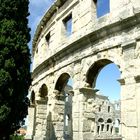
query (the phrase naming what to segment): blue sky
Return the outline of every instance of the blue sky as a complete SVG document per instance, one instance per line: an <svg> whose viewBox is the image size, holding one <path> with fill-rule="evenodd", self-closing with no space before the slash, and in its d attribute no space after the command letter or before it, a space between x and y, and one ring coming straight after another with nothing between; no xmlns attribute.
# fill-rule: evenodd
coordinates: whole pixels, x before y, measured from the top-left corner
<svg viewBox="0 0 140 140"><path fill-rule="evenodd" d="M113 100L117 100L120 99L120 83L116 80L120 79L120 73L119 69L116 65L112 63L113 64L110 64L104 67L100 72L97 78L96 85L96 87L95 88L100 90L100 93L109 97L109 99Z"/></svg>
<svg viewBox="0 0 140 140"><path fill-rule="evenodd" d="M107 96L112 100L116 100L119 99L120 95L120 85L118 81L116 81L120 78L120 74L119 70L116 65L112 64L111 64L109 65L108 65L104 68L103 69L100 73L97 79L96 87L98 90L99 88L101 93ZM45 13L46 11L50 6L54 0L30 0L29 10L30 12L29 21L29 25L31 28L31 36L33 39L33 36L39 22ZM102 15L103 13L104 10L107 14L108 11L105 11L105 9L104 8L102 12L98 14ZM29 44L29 45L31 49L31 41ZM100 3L101 0L99 0ZM106 5L105 7L107 7Z"/></svg>
<svg viewBox="0 0 140 140"><path fill-rule="evenodd" d="M97 0L97 17L100 17L108 13L109 13L110 9L109 4L110 6L109 2L110 4L110 0Z"/></svg>
<svg viewBox="0 0 140 140"><path fill-rule="evenodd" d="M54 1L55 0L30 0L29 9L30 14L29 19L29 25L31 29L31 39L32 39L36 29L38 24L39 24L39 22L45 13L46 11L51 5ZM29 45L31 49L31 41L33 40L31 40L29 44Z"/></svg>

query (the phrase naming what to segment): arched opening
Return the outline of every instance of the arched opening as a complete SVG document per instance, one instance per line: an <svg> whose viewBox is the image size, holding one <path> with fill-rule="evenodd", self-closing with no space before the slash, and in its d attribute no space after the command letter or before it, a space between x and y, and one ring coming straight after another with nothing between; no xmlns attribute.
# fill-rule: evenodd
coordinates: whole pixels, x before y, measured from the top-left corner
<svg viewBox="0 0 140 140"><path fill-rule="evenodd" d="M87 77L86 81L89 85L89 86L94 88L95 86L97 77L102 68L111 63L113 63L109 60L105 59L101 60L100 60L94 63L89 69L87 73Z"/></svg>
<svg viewBox="0 0 140 140"><path fill-rule="evenodd" d="M72 86L73 84L72 79L68 73L63 73L58 79L55 86L55 90L57 91L58 95L56 95L58 100L60 100L64 102L64 112L60 112L63 114L64 118L64 132L63 130L64 135L64 139L68 140L67 139L71 140L72 138L72 104L73 90L72 92L73 88Z"/></svg>
<svg viewBox="0 0 140 140"><path fill-rule="evenodd" d="M104 123L104 119L103 118L99 118L97 122L97 133L98 135L102 133L104 130L104 125L105 127Z"/></svg>
<svg viewBox="0 0 140 140"><path fill-rule="evenodd" d="M48 93L48 89L46 85L44 84L43 84L40 89L39 91L41 99L42 98L43 99L47 99Z"/></svg>
<svg viewBox="0 0 140 140"><path fill-rule="evenodd" d="M113 120L109 119L108 118L107 123L112 123L112 121Z"/></svg>
<svg viewBox="0 0 140 140"><path fill-rule="evenodd" d="M67 84L70 77L68 73L63 73L58 79L55 86L55 90L59 90L57 91L62 92Z"/></svg>
<svg viewBox="0 0 140 140"><path fill-rule="evenodd" d="M120 106L120 84L118 81L120 78L120 74L119 67L111 61L107 59L101 59L103 60L96 61L89 69L86 76L86 80L88 88L98 89L99 90L95 95L95 101L97 108L96 112L96 116L95 120L97 128L97 133L98 137L106 137L105 134L106 133L108 134L108 138L114 136L112 136L115 131L114 132L115 126L115 122L116 118L120 118L120 109L118 106L116 110L116 104ZM97 120L96 119L101 115L104 116L104 120L108 120L103 123L100 119L100 121L101 124L99 126L99 120ZM116 132L115 134L116 138L118 135Z"/></svg>
<svg viewBox="0 0 140 140"><path fill-rule="evenodd" d="M98 122L102 123L103 122L105 121L101 118L99 118Z"/></svg>
<svg viewBox="0 0 140 140"><path fill-rule="evenodd" d="M113 63L112 63L105 65L100 71L98 75L97 76L95 84L95 88L98 89L99 89L101 95L102 94L106 96L112 101L118 102L120 99L120 83L118 81L120 78L120 74L121 74L119 70L118 66Z"/></svg>

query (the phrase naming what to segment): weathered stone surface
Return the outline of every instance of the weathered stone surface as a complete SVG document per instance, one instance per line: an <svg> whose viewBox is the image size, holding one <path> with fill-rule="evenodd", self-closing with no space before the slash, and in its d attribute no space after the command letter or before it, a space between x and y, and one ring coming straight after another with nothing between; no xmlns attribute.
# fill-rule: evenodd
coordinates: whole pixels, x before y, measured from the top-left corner
<svg viewBox="0 0 140 140"><path fill-rule="evenodd" d="M101 17L97 18L97 6L94 0L56 0L42 19L36 31L33 43L33 69L32 76L33 80L30 90L35 92L34 113L29 112L30 123L29 128L34 140L61 140L69 138L75 140L93 140L107 137L109 139L113 137L118 138L122 136L124 140L139 140L140 136L140 89L139 81L140 69L140 0L110 0L110 12ZM121 72L121 76L120 80L121 86L121 97L120 101L121 107L121 122L120 120L121 128L119 134L115 134L115 130L114 123L117 121L114 119L120 119L119 111L115 109L114 104L111 104L105 96L98 95L92 87L95 87L96 83L96 79L101 69L111 63L115 63ZM72 17L72 31L70 36L66 36L65 21L68 17ZM65 95L64 88L71 77L73 86L73 94L66 93ZM47 88L42 90L44 91L46 96L45 98L40 97L40 90L43 84L45 84ZM50 39L48 44L46 37L50 33ZM112 122L107 120L111 118ZM65 101L69 99L69 103ZM69 133L71 137L68 136Z"/></svg>

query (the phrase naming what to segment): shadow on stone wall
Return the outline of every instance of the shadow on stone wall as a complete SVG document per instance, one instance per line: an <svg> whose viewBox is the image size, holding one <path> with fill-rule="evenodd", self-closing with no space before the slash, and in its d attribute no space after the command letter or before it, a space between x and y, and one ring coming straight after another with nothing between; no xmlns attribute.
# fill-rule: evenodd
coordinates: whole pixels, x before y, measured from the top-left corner
<svg viewBox="0 0 140 140"><path fill-rule="evenodd" d="M56 138L55 131L52 120L52 115L50 111L49 114L47 118L47 127L46 136L47 140L58 140Z"/></svg>

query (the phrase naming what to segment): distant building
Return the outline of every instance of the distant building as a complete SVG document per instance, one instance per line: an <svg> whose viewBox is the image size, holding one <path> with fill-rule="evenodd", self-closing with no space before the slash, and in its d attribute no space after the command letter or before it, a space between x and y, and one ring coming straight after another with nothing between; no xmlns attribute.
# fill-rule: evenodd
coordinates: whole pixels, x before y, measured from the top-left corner
<svg viewBox="0 0 140 140"><path fill-rule="evenodd" d="M120 138L121 136L119 132L120 130L120 103L119 101L114 103L111 103L111 102L108 98L107 96L97 94L96 96L95 94L95 100L93 101L96 105L95 118L95 137L96 139L100 139L109 138L107 139L116 138ZM116 105L118 105L117 107L116 109Z"/></svg>

